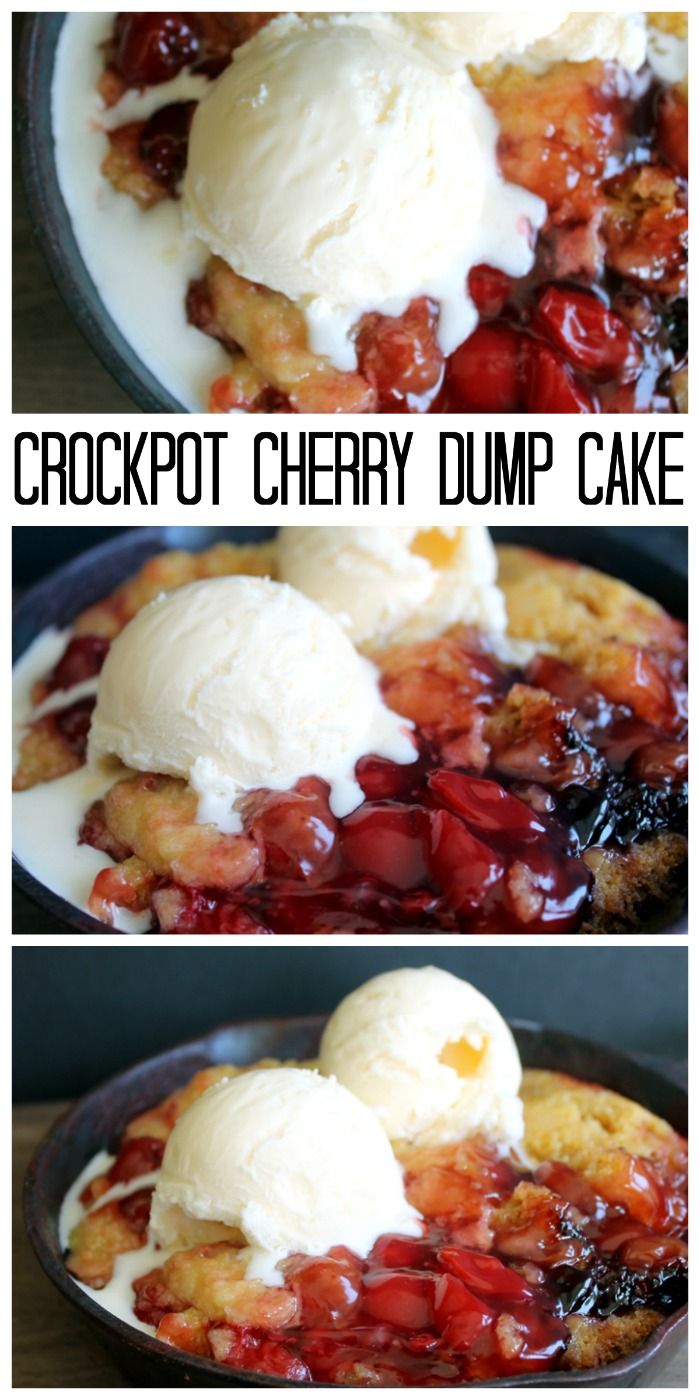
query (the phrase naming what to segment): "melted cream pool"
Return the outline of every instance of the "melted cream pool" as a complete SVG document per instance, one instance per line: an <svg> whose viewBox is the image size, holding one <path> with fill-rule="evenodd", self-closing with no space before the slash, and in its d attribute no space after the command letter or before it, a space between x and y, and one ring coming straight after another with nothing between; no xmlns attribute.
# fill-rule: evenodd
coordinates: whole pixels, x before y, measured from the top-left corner
<svg viewBox="0 0 700 1400"><path fill-rule="evenodd" d="M164 1262L170 1252L161 1249L149 1240L144 1247L116 1256L112 1280L102 1289L96 1290L74 1277L74 1282L99 1306L136 1329L154 1337L156 1328L137 1319L133 1309L134 1294L132 1285L135 1280ZM62 1204L59 1219L59 1240L62 1248L67 1251L71 1232L87 1213L79 1200L85 1186L96 1176L107 1172L116 1158L105 1151L100 1151L89 1162L69 1190ZM146 1187L155 1185L159 1172L152 1172L125 1183L116 1184L96 1202L96 1208Z"/></svg>
<svg viewBox="0 0 700 1400"><path fill-rule="evenodd" d="M96 875L112 862L108 855L78 843L78 830L90 804L103 796L113 779L91 773L84 767L61 778L13 794L13 853L22 866L42 884L84 912L89 913L87 902ZM28 719L33 713L30 696L33 683L51 670L64 651L71 632L51 628L40 634L17 663L13 672L13 738L16 750ZM152 927L149 914L134 915L113 906L113 927L121 932L140 933ZM50 698L50 704L68 703L94 691L97 683L93 680ZM46 713L49 701L38 709Z"/></svg>
<svg viewBox="0 0 700 1400"><path fill-rule="evenodd" d="M205 247L183 230L179 203L167 198L150 211L142 211L130 197L116 192L99 170L108 146L105 129L148 116L166 103L201 97L209 81L187 73L142 94L128 91L116 106L106 110L96 88L103 64L99 46L111 32L114 13L71 13L64 21L57 47L52 95L53 125L58 178L81 254L104 304L119 329L161 384L189 411L205 410L210 383L228 368L229 359L222 347L187 323L185 308L186 289L191 278L201 275L208 257Z"/></svg>

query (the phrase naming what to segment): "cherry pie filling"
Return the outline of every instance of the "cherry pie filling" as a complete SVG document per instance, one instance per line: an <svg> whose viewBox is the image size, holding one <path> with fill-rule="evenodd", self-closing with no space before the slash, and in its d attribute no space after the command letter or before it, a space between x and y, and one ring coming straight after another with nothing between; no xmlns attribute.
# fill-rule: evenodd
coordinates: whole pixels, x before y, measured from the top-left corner
<svg viewBox="0 0 700 1400"><path fill-rule="evenodd" d="M617 1150L614 1173L596 1181L554 1161L529 1172L503 1158L485 1142L464 1142L455 1148L421 1149L407 1156L406 1194L426 1220L422 1239L383 1235L364 1261L340 1246L323 1257L292 1256L282 1264L283 1288L241 1283L237 1246L216 1242L179 1253L134 1281L136 1317L154 1327L159 1340L234 1368L292 1380L361 1385L429 1385L486 1380L582 1364L571 1357L578 1325L600 1324L647 1315L648 1327L633 1332L640 1339L685 1302L687 1290L687 1179L681 1139L675 1149L662 1163ZM108 1203L92 1214L89 1247L70 1256L69 1268L98 1288L110 1277L114 1251L137 1249L146 1240L151 1192L149 1187ZM82 1200L88 1206L116 1182L127 1182L159 1167L165 1143L154 1137L126 1137L109 1174L86 1189ZM94 1269L103 1246L103 1277Z"/></svg>
<svg viewBox="0 0 700 1400"><path fill-rule="evenodd" d="M683 833L687 828L687 711L683 630L669 618L669 650L656 652L619 641L605 646L594 677L553 656L537 655L522 669L504 666L480 648L478 635L466 631L417 645L396 647L382 658L382 688L388 705L415 722L416 760L406 766L368 755L356 766L365 801L341 821L330 810L326 783L310 775L289 792L252 791L243 802L243 833L226 836L196 820L196 796L185 782L155 774L140 774L116 783L85 815L79 838L118 862L98 873L89 903L96 916L110 922L112 905L151 913L161 930L178 933L376 933L396 929L484 933L573 932L589 912L594 885L594 851L622 851L659 833ZM47 694L99 673L110 643L103 636L75 635L43 688ZM94 700L84 698L46 718L77 765L83 762Z"/></svg>
<svg viewBox="0 0 700 1400"><path fill-rule="evenodd" d="M388 412L553 412L560 413L686 411L687 344L687 93L682 85L666 86L646 67L636 77L598 60L583 64L559 64L541 76L516 68L475 70L473 77L496 113L500 128L499 156L504 176L545 199L549 212L530 276L516 282L486 265L473 268L468 285L481 319L475 332L446 360L436 342L437 306L425 298L415 299L401 317L367 314L357 327L358 370L342 373L308 350L302 314L283 296L240 278L219 259L212 257L203 277L189 286L187 316L203 332L219 340L231 356L231 369L211 386L211 411ZM232 51L272 17L264 14L122 14L117 16L99 89L110 106L129 88L155 87L187 68L214 78L228 65ZM109 132L110 149L102 170L115 186L146 207L177 194L185 167L193 101L164 104L146 122L132 122Z"/></svg>

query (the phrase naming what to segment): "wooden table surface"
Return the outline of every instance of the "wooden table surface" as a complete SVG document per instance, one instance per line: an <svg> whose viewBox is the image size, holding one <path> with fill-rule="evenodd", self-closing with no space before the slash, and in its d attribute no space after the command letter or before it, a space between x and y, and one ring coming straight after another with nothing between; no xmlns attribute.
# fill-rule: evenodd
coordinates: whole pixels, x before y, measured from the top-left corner
<svg viewBox="0 0 700 1400"><path fill-rule="evenodd" d="M13 1114L13 1384L17 1387L116 1387L127 1385L119 1370L76 1311L62 1297L44 1275L34 1256L24 1230L21 1202L22 1181L34 1148L67 1104L49 1103L16 1108Z"/></svg>
<svg viewBox="0 0 700 1400"><path fill-rule="evenodd" d="M77 1312L65 1301L44 1276L31 1250L24 1231L21 1207L21 1183L34 1147L66 1106L60 1102L17 1107L13 1115L13 1384L17 1387L117 1387L129 1384L92 1334ZM687 1351L685 1347L655 1381L658 1387L687 1388Z"/></svg>

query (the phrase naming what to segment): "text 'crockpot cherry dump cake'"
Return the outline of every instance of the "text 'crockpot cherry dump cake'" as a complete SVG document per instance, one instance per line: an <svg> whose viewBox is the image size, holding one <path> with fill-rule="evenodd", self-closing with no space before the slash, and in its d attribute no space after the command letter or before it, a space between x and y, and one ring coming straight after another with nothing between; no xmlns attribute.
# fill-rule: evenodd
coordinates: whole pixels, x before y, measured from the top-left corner
<svg viewBox="0 0 700 1400"><path fill-rule="evenodd" d="M168 553L155 557L109 597L80 614L70 630L42 632L15 668L15 722L19 743L14 785L14 850L21 864L41 882L108 925L173 933L369 934L386 932L545 933L647 931L673 919L686 887L687 716L685 627L627 584L579 564L513 546L494 548L487 530L474 526L420 530L409 527L284 527L272 541L248 546L221 543L200 554Z"/></svg>
<svg viewBox="0 0 700 1400"><path fill-rule="evenodd" d="M101 1150L85 1168L64 1201L59 1225L68 1268L95 1302L166 1344L233 1368L285 1379L356 1385L439 1385L602 1366L638 1349L685 1300L687 1284L687 1144L668 1124L620 1094L548 1069L522 1069L512 1033L492 1004L469 984L438 968L386 972L350 994L332 1015L322 1037L318 1064L262 1061L252 1066L214 1065L127 1124L110 1154Z"/></svg>
<svg viewBox="0 0 700 1400"><path fill-rule="evenodd" d="M112 318L168 392L187 408L227 412L668 412L686 409L687 303L687 15L677 13L538 12L386 15L133 13L68 15L60 35L52 96L59 181L83 257Z"/></svg>

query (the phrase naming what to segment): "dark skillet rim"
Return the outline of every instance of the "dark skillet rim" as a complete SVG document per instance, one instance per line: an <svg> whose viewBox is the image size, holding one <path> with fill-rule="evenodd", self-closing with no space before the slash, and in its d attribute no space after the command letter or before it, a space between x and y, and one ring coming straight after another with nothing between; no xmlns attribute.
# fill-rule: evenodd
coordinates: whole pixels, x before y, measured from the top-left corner
<svg viewBox="0 0 700 1400"><path fill-rule="evenodd" d="M58 1118L35 1149L23 1182L23 1207L25 1226L33 1251L46 1275L68 1301L121 1345L146 1357L160 1357L205 1377L230 1377L231 1384L280 1386L280 1379L232 1369L219 1363L180 1351L142 1333L107 1312L92 1300L70 1276L33 1211L33 1194L36 1178L52 1168L44 1163L56 1135L68 1135L73 1120L92 1101L99 1103L116 1084L136 1071L166 1061L170 1056L189 1049L196 1054L223 1032L253 1030L264 1027L282 1031L298 1028L321 1031L327 1016L312 1015L301 1017L263 1018L225 1023L156 1055L136 1062L84 1095ZM540 1372L485 1382L466 1382L440 1388L446 1390L489 1387L592 1385L599 1387L644 1371L652 1360L687 1327L688 1308L687 1304L660 1323L644 1345L615 1362L602 1367L558 1372ZM562 1031L551 1032L572 1044L611 1058L612 1062L641 1069L639 1063L623 1051ZM647 1080L679 1094L679 1085L658 1070L642 1067ZM515 1032L549 1033L541 1023L513 1017L508 1022ZM318 1382L283 1381L284 1387L353 1389L341 1385Z"/></svg>
<svg viewBox="0 0 700 1400"><path fill-rule="evenodd" d="M92 571L99 577L99 564L103 555L127 550L129 541L140 540L153 551L183 546L182 542L167 540L168 527L137 526L102 541L59 566L24 592L13 605L13 665L20 657L14 655L15 626L35 609L39 612L48 587L58 581L67 582ZM120 931L111 929L48 888L27 870L13 854L12 861L12 882L36 905L49 913L59 926L67 926L82 934L120 935ZM668 903L668 916L664 909L649 923L629 933L624 937L647 936L679 937L688 935L688 909L685 894ZM495 527L493 533L497 544L510 542L526 548L556 554L551 530L535 527ZM648 562L663 583L662 592L678 588L687 594L687 576L684 570L675 570L670 562L649 557ZM643 547L633 539L612 540L615 548L623 550L625 562L644 555ZM197 547L205 547L208 531L216 531L212 539L223 538L217 527L192 527L200 536ZM593 531L592 541L599 546L606 527L573 527L575 535L582 529ZM407 926L397 931L409 937L432 937L426 930ZM566 541L563 532L556 532L562 549ZM230 526L231 538L235 539L237 530L245 527ZM160 937L156 930L150 929L142 935ZM259 536L269 535L268 527L260 527ZM446 937L468 938L472 935L454 934ZM598 557L589 567L601 568ZM661 605L671 611L670 603L662 601Z"/></svg>
<svg viewBox="0 0 700 1400"><path fill-rule="evenodd" d="M190 412L158 380L114 322L94 282L80 249L59 183L55 158L51 88L41 80L43 66L40 44L52 41L50 72L53 80L56 44L67 12L28 15L24 22L19 54L16 88L16 116L20 163L33 231L58 292L85 340L118 385L133 399L136 406L147 413L184 414Z"/></svg>
<svg viewBox="0 0 700 1400"><path fill-rule="evenodd" d="M123 535L112 537L75 556L30 587L13 603L12 612L13 638L17 622L32 611L44 597L47 585L58 577L65 581L92 570L98 565L105 550L117 540L125 540L127 536L151 542L155 551L161 539L160 527L133 527ZM102 937L111 932L116 932L50 889L28 871L12 853L12 882L39 907L45 909L61 924L75 928L84 933L96 933ZM13 666L20 658L24 651L13 657Z"/></svg>

